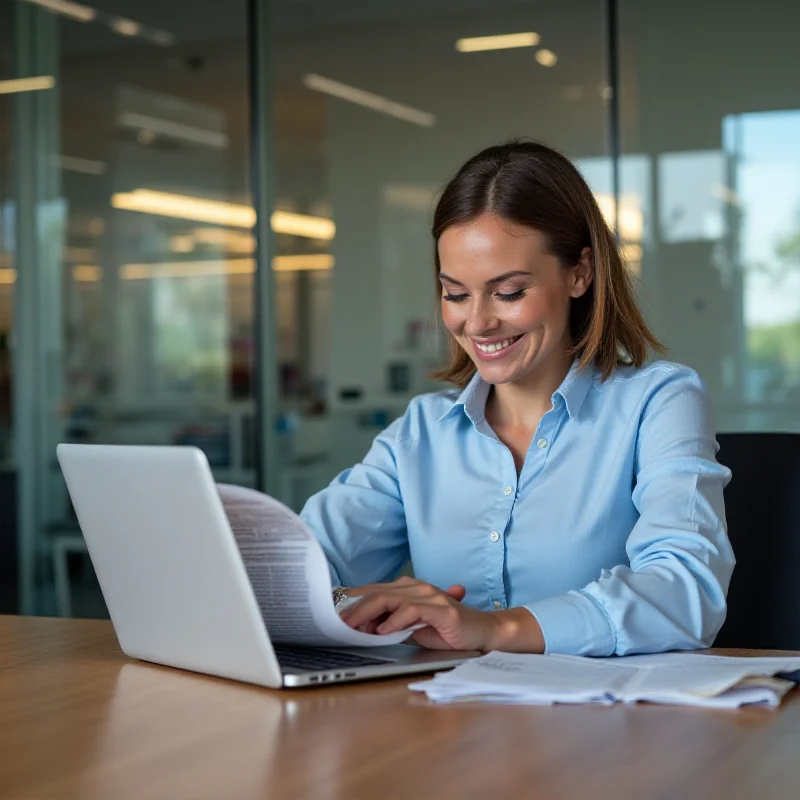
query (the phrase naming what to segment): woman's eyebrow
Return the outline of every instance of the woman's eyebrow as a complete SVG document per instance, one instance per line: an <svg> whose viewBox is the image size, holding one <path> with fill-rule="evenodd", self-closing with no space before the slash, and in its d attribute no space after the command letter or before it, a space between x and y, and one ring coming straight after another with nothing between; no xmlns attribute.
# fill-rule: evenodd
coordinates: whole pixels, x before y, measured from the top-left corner
<svg viewBox="0 0 800 800"><path fill-rule="evenodd" d="M494 285L502 282L512 277L522 275L527 276L531 276L532 273L522 270L514 270L491 278L486 281L484 285ZM464 286L464 284L457 280L445 274L440 272L439 279L460 286Z"/></svg>

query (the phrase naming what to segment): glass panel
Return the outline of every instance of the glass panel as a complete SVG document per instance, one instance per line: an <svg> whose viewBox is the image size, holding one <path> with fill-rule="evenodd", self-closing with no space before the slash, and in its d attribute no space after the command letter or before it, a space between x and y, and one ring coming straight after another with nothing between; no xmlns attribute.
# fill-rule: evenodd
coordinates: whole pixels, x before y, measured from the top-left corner
<svg viewBox="0 0 800 800"><path fill-rule="evenodd" d="M12 94L3 92L0 96L0 613L11 613L17 610L17 549L16 472L13 461L11 427L12 399L12 365L11 348L13 321L14 284L16 277L14 266L14 251L12 165ZM0 1L0 82L13 79L13 65L11 57L11 34L12 26L11 3Z"/></svg>
<svg viewBox="0 0 800 800"><path fill-rule="evenodd" d="M50 429L37 470L38 493L44 500L36 534L36 611L90 616L104 613L54 455L52 440L137 444L198 444L206 453L218 480L254 485L253 400L251 390L253 323L253 212L250 199L248 151L247 1L175 0L166 3L110 0L101 8L20 0L19 7L33 13L31 28L56 54L53 116L33 116L31 145L37 165L51 165L55 175L53 200L37 195L38 247L53 248L53 269L40 270L39 311L46 295L54 304L36 367L58 378L51 381L53 402L41 405Z"/></svg>
<svg viewBox="0 0 800 800"><path fill-rule="evenodd" d="M361 459L374 436L405 408L412 395L439 388L426 375L440 359L430 227L435 194L465 159L484 147L516 135L538 138L562 149L584 168L594 188L610 201L610 170L605 143L607 99L601 0L527 3L493 0L411 0L401 3L304 1L274 3L273 28L277 210L303 215L303 229L277 236L279 278L278 290L283 452L283 499L296 509L340 470ZM520 47L476 51L459 41L509 34L523 34Z"/></svg>
<svg viewBox="0 0 800 800"><path fill-rule="evenodd" d="M669 357L697 368L712 392L719 430L800 430L800 187L800 109L797 98L798 62L794 32L800 22L800 6L790 0L768 0L758 7L757 36L751 3L713 0L698 14L696 2L646 3L624 0L621 4L621 113L624 159L640 159L647 180L637 183L622 170L622 195L639 196L644 217L641 267L651 319L670 350Z"/></svg>

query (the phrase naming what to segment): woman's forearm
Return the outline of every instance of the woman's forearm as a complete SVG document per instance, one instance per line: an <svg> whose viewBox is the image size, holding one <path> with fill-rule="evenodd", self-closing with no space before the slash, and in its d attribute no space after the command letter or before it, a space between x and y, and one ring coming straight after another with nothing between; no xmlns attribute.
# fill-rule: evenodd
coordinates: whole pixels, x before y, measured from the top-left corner
<svg viewBox="0 0 800 800"><path fill-rule="evenodd" d="M489 612L495 624L493 633L490 637L488 650L498 650L508 652L533 653L540 654L545 652L545 643L542 631L536 618L529 610L523 607L519 607L501 611Z"/></svg>

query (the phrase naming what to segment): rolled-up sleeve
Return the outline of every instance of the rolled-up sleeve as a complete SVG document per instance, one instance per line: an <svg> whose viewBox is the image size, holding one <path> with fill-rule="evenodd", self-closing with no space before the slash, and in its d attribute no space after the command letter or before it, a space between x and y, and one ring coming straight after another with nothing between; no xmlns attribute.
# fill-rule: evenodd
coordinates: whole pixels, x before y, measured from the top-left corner
<svg viewBox="0 0 800 800"><path fill-rule="evenodd" d="M363 461L338 475L330 485L310 498L305 505L300 515L318 539L327 558L334 584L349 586L393 580L408 560L409 552L404 508L398 481L395 454L397 433L402 422L402 417L377 436Z"/></svg>
<svg viewBox="0 0 800 800"><path fill-rule="evenodd" d="M526 605L542 627L547 652L596 656L618 655L708 647L725 620L727 591L735 560L726 532L723 492L731 473L716 461L717 447L708 399L702 383L693 370L683 370L659 375L643 398L636 446L632 500L639 515L626 543L629 564L602 571L599 578L582 589Z"/></svg>

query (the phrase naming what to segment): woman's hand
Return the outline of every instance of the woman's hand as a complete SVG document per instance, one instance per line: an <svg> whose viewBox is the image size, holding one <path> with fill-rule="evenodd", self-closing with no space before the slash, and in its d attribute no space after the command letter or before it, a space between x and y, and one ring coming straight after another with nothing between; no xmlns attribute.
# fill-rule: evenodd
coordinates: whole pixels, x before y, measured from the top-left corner
<svg viewBox="0 0 800 800"><path fill-rule="evenodd" d="M341 612L341 618L351 627L371 633L388 634L419 624L425 625L410 637L422 646L431 649L476 650L486 651L496 649L527 652L543 652L544 644L539 626L533 615L524 608L493 612L481 612L461 603L467 590L461 585L454 585L444 591L422 581L407 577L403 577L391 583L366 585L348 590L348 597L362 596L363 600Z"/></svg>

